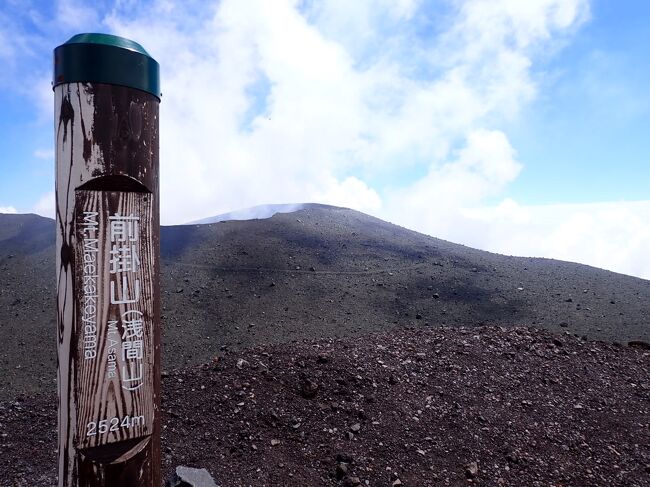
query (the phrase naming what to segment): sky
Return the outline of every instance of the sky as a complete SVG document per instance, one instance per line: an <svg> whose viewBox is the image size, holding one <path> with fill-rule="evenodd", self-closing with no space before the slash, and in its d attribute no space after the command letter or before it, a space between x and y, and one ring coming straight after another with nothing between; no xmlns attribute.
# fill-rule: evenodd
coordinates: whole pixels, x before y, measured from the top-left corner
<svg viewBox="0 0 650 487"><path fill-rule="evenodd" d="M54 165L51 76L53 48L80 32L105 32L130 38L142 44L161 65L161 223L183 223L254 205L317 202L350 207L436 237L503 254L546 257L578 262L650 279L650 22L650 2L643 0L231 0L75 1L0 0L0 212L36 213L53 217Z"/></svg>

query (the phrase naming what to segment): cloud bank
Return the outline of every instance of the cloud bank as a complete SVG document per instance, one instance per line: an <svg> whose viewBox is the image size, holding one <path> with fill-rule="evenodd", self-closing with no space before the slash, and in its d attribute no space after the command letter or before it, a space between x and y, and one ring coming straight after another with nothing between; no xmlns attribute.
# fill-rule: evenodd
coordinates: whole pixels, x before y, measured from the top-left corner
<svg viewBox="0 0 650 487"><path fill-rule="evenodd" d="M138 39L162 62L163 95L161 129L163 217L166 222L180 222L255 204L312 201L349 206L400 220L399 214L409 212L403 198L422 210L434 201L453 211L500 191L515 178L521 166L498 124L515 116L521 106L535 96L536 86L530 70L535 56L577 27L589 13L586 2L579 0L543 0L534 2L484 1L422 3L414 1L302 2L286 0L272 2L225 0L189 19L186 3L167 1L139 16L116 10L104 20L113 32ZM434 32L427 22L444 26Z"/></svg>
<svg viewBox="0 0 650 487"><path fill-rule="evenodd" d="M517 119L519 112L538 95L536 65L562 47L589 17L588 0L451 0L429 1L410 0L304 1L224 0L217 3L159 0L142 9L129 2L116 2L110 11L99 13L70 1L59 1L59 9L70 18L98 19L105 30L138 40L161 62L163 90L161 114L162 223L180 223L266 203L318 202L355 208L435 236L502 253L564 258L650 278L643 247L650 247L649 202L523 207L508 197L508 187L525 167L503 128ZM503 203L487 207L486 202L497 199ZM46 197L38 203L46 209Z"/></svg>

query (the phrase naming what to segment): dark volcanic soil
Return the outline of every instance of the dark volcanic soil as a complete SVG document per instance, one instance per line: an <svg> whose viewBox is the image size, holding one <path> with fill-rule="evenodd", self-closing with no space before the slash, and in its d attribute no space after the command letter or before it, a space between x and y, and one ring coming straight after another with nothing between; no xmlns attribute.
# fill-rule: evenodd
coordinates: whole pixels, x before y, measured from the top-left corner
<svg viewBox="0 0 650 487"><path fill-rule="evenodd" d="M261 346L219 356L206 365L166 372L163 381L163 466L166 474L179 464L208 468L221 486L350 486L354 485L387 486L648 486L650 477L650 351L583 340L572 336L519 328L406 329L364 336L301 342L289 345ZM55 426L53 393L0 402L0 486L53 486L55 473Z"/></svg>
<svg viewBox="0 0 650 487"><path fill-rule="evenodd" d="M650 282L577 264L544 259L516 258L483 252L416 233L351 210L313 205L303 210L263 220L162 228L163 354L163 461L166 474L179 464L208 468L222 486L399 486L472 485L491 486L650 486L650 350ZM0 486L54 486L56 436L54 222L32 215L0 215Z"/></svg>
<svg viewBox="0 0 650 487"><path fill-rule="evenodd" d="M650 342L650 281L639 279L576 264L545 259L515 258L480 251L413 232L352 210L310 204L306 209L264 220L232 221L209 225L163 227L161 236L164 361L167 368L179 368L207 361L225 347L233 350L265 343L285 343L294 340L362 335L410 326L526 325L624 344L638 340ZM55 342L54 221L31 215L0 215L0 398L10 399L20 392L47 392L55 389Z"/></svg>

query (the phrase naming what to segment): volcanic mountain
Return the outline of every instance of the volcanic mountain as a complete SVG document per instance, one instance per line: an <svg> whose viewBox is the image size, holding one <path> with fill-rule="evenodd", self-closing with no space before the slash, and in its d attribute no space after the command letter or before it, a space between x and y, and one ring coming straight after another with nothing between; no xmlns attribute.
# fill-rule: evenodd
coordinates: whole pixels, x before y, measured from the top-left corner
<svg viewBox="0 0 650 487"><path fill-rule="evenodd" d="M417 233L349 209L309 204L292 213L279 206L271 218L241 221L237 217L265 216L268 208L217 216L219 222L161 228L163 356L162 424L163 472L166 476L179 464L208 468L221 486L356 486L575 485L650 486L650 321L650 281L567 262L491 254ZM0 215L0 466L2 486L50 487L56 475L56 402L54 221L33 215Z"/></svg>
<svg viewBox="0 0 650 487"><path fill-rule="evenodd" d="M353 210L309 203L291 214L280 212L266 219L161 227L164 368L206 362L225 349L235 349L260 344L289 342L305 338L338 337L384 331L400 327L475 326L479 325L530 326L624 344L650 341L650 281L577 264L548 259L511 257L477 250L414 232ZM55 342L54 221L34 215L0 215L0 344L0 395L8 398L21 391L51 390L54 386Z"/></svg>

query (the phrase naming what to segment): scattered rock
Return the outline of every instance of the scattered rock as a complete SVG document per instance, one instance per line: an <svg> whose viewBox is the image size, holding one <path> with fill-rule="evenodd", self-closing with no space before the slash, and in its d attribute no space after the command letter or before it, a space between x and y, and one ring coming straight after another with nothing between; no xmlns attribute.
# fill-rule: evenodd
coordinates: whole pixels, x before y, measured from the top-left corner
<svg viewBox="0 0 650 487"><path fill-rule="evenodd" d="M319 389L319 384L309 378L305 377L300 380L299 390L300 394L303 398L310 399L314 398L317 394Z"/></svg>
<svg viewBox="0 0 650 487"><path fill-rule="evenodd" d="M478 474L479 469L476 461L475 461L468 463L465 467L465 475L468 479L472 479L476 477Z"/></svg>
<svg viewBox="0 0 650 487"><path fill-rule="evenodd" d="M647 420L648 372L644 366L643 352L592 341L583 342L572 334L557 335L547 331L518 327L472 327L436 329L413 328L374 335L293 343L221 352L217 368L210 364L185 370L165 369L171 376L164 381L162 419L164 439L163 466L167 472L180 463L204 467L228 485L311 485L311 481L334 486L353 485L355 475L369 486L415 485L508 485L545 486L557 483L558 472L569 472L573 485L617 485L617 475L635 466L628 474L629 485L645 485L648 448L644 436ZM0 403L0 469L19 485L46 487L51 483L24 482L32 472L20 464L22 458L30 459L23 444L26 437L11 431L30 431L28 424L46 419L50 404L28 397ZM53 439L42 438L30 446L39 463L48 464L42 451L52 452ZM313 402L300 398L300 386L308 397L318 391ZM189 425L201 435L189 441ZM550 448L546 438L550 431L554 440ZM615 428L621 435L602 434ZM541 368L537 352L545 354ZM21 457L13 452L23 447Z"/></svg>
<svg viewBox="0 0 650 487"><path fill-rule="evenodd" d="M320 353L317 358L317 363L322 364L328 363L330 361L330 357L328 354L324 353Z"/></svg>
<svg viewBox="0 0 650 487"><path fill-rule="evenodd" d="M348 464L346 463L340 463L337 465L336 472L336 478L340 480L344 478L348 473Z"/></svg>
<svg viewBox="0 0 650 487"><path fill-rule="evenodd" d="M354 461L353 457L349 454L344 452L338 452L336 456L336 461L340 463L352 464Z"/></svg>
<svg viewBox="0 0 650 487"><path fill-rule="evenodd" d="M182 466L178 466L174 474L171 475L167 480L165 486L168 487L218 487L209 472L205 469L199 469Z"/></svg>
<svg viewBox="0 0 650 487"><path fill-rule="evenodd" d="M520 458L519 453L515 450L510 450L506 453L505 457L508 462L512 463L517 464L520 462Z"/></svg>
<svg viewBox="0 0 650 487"><path fill-rule="evenodd" d="M345 487L355 487L361 485L361 480L357 477L352 477L348 476L343 479L342 486Z"/></svg>

